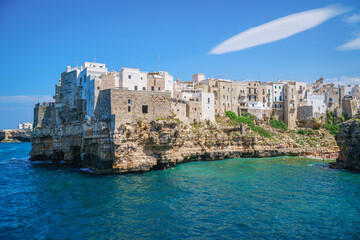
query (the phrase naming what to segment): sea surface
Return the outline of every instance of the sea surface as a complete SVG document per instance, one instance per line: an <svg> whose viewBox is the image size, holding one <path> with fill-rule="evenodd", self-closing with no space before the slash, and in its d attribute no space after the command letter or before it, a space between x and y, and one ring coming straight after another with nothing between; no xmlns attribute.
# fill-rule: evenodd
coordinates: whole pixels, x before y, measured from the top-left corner
<svg viewBox="0 0 360 240"><path fill-rule="evenodd" d="M355 172L328 169L327 163L301 158L255 158L234 159L210 162L196 162L178 165L172 169L135 174L101 176L92 174L83 169L77 169L60 164L48 163L32 163L28 160L31 147L30 143L0 143L0 239L177 239L323 239L360 239L360 174Z"/></svg>

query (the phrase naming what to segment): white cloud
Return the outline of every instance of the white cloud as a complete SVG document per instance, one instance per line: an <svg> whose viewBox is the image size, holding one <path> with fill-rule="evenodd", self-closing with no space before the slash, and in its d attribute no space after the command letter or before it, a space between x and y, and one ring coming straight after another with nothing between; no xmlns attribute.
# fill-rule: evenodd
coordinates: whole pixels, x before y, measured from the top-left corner
<svg viewBox="0 0 360 240"><path fill-rule="evenodd" d="M345 16L344 21L349 24L356 24L360 22L360 14L353 14L350 16Z"/></svg>
<svg viewBox="0 0 360 240"><path fill-rule="evenodd" d="M349 9L338 5L334 6L329 6L322 8L310 10L286 16L269 22L247 30L231 38L226 40L215 47L210 52L210 54L222 54L230 52L242 50L256 46L280 40L315 27L329 19L349 11Z"/></svg>
<svg viewBox="0 0 360 240"><path fill-rule="evenodd" d="M0 103L10 103L29 104L35 104L39 102L41 103L45 102L49 102L54 101L53 97L50 95L20 95L18 96L0 96Z"/></svg>
<svg viewBox="0 0 360 240"><path fill-rule="evenodd" d="M325 82L330 83L334 83L335 86L341 85L339 86L356 85L356 84L360 85L360 77L352 77L342 76L344 77L337 78L333 78L325 79Z"/></svg>
<svg viewBox="0 0 360 240"><path fill-rule="evenodd" d="M358 38L350 40L346 43L338 47L339 50L360 50L360 35Z"/></svg>

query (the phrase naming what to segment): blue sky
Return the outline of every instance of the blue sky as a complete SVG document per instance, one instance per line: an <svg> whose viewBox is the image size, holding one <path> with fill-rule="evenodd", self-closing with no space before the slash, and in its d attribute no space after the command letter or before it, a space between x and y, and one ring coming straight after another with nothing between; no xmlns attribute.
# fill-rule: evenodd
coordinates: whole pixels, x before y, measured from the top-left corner
<svg viewBox="0 0 360 240"><path fill-rule="evenodd" d="M15 128L19 122L32 121L33 103L54 93L54 86L67 65L79 65L85 61L94 61L105 63L111 70L118 70L122 67L136 67L146 71L158 70L157 57L160 53L160 69L168 72L181 80L190 80L193 73L200 72L209 77L220 77L236 80L251 79L265 81L272 81L278 78L287 80L312 81L322 76L330 81L359 80L360 74L360 50L340 50L339 46L360 36L360 21L355 20L360 13L360 0L334 1L330 0L272 1L263 0L241 1L185 1L29 1L12 1L0 0L0 39L1 65L0 109L4 115L0 120L0 128ZM278 41L238 51L218 55L208 54L212 49L223 41L249 29L292 14L340 3L350 9L345 13L334 17L315 27Z"/></svg>

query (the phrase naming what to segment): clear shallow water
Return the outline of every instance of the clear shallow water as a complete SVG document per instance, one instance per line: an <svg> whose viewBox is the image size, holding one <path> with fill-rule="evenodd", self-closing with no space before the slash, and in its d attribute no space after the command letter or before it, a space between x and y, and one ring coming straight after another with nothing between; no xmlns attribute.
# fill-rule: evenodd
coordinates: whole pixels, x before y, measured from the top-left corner
<svg viewBox="0 0 360 240"><path fill-rule="evenodd" d="M360 235L360 173L328 169L327 163L295 158L274 158L254 159L235 159L212 162L198 162L179 165L172 169L137 174L98 176L61 165L51 164L31 164L27 159L31 147L29 143L0 143L0 239L179 239L184 238L217 239L251 238L260 239L325 239L358 239Z"/></svg>

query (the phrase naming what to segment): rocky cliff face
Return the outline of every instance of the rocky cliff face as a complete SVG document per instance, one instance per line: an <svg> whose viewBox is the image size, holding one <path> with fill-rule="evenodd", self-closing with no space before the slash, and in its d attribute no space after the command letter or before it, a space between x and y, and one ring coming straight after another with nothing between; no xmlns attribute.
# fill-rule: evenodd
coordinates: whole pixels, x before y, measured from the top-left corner
<svg viewBox="0 0 360 240"><path fill-rule="evenodd" d="M319 132L319 136L310 137L298 135L292 132L286 134L275 129L271 138L262 137L254 133L245 123L238 126L223 126L219 124L207 125L190 125L182 124L174 120L162 120L149 123L138 122L133 124L121 125L118 129L112 130L111 124L104 122L84 122L76 121L71 123L67 122L60 124L45 124L36 128L32 136L32 149L30 154L32 161L45 160L58 161L63 160L68 163L90 168L99 173L121 173L145 171L170 167L181 163L193 161L208 161L242 157L262 157L271 156L309 154L315 152L337 152L337 148L334 140L327 132ZM299 142L304 145L299 146Z"/></svg>
<svg viewBox="0 0 360 240"><path fill-rule="evenodd" d="M29 130L11 129L7 130L1 130L0 133L0 142L30 142L31 135L31 131Z"/></svg>
<svg viewBox="0 0 360 240"><path fill-rule="evenodd" d="M351 120L340 124L340 132L336 137L336 141L340 149L339 157L335 163L328 164L330 167L337 168L355 169L360 170L360 122L357 120Z"/></svg>

